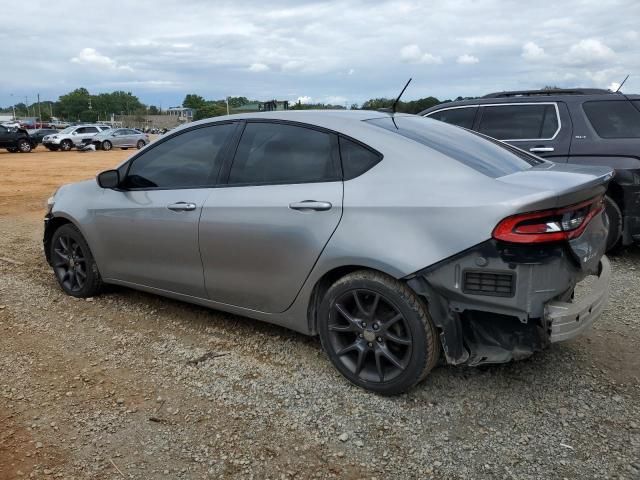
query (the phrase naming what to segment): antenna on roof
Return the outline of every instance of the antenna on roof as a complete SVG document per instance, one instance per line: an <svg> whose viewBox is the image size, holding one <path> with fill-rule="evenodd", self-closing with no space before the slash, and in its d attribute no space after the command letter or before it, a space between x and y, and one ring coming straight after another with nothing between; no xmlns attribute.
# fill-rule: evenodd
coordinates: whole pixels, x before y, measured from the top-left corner
<svg viewBox="0 0 640 480"><path fill-rule="evenodd" d="M621 88L627 80L628 79L630 75L628 74L622 82L615 91L614 93L617 93Z"/></svg>
<svg viewBox="0 0 640 480"><path fill-rule="evenodd" d="M397 113L396 112L397 104L398 104L400 99L408 86L412 80L412 78L410 78L407 82L402 90L398 96L393 103L391 108L382 108L378 111L389 112L393 114Z"/></svg>

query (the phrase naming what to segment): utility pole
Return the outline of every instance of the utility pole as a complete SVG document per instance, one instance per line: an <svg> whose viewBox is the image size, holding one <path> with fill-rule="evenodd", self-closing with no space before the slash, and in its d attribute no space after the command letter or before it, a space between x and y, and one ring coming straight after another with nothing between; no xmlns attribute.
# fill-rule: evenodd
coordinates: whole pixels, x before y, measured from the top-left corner
<svg viewBox="0 0 640 480"><path fill-rule="evenodd" d="M14 123L16 120L15 107L15 103L13 99L14 95L12 92L10 95L12 99L12 103L13 117Z"/></svg>
<svg viewBox="0 0 640 480"><path fill-rule="evenodd" d="M29 113L28 98L29 97L25 96L25 105L27 113L27 115L25 116L29 117Z"/></svg>
<svg viewBox="0 0 640 480"><path fill-rule="evenodd" d="M229 98L228 96L225 98L226 102L227 115L231 114L230 113L229 106Z"/></svg>

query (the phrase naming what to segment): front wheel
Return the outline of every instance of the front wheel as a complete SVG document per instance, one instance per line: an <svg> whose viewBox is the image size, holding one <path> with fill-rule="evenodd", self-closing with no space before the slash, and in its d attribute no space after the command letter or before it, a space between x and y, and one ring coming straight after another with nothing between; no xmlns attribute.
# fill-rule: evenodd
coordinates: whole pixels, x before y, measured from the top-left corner
<svg viewBox="0 0 640 480"><path fill-rule="evenodd" d="M108 151L112 149L112 144L110 141L106 140L102 142L102 148L104 151Z"/></svg>
<svg viewBox="0 0 640 480"><path fill-rule="evenodd" d="M145 142L141 140L140 139L137 143L137 149L141 149L145 146Z"/></svg>
<svg viewBox="0 0 640 480"><path fill-rule="evenodd" d="M53 234L50 245L50 261L57 280L64 292L71 296L84 298L93 296L100 292L102 285L101 277L94 259L86 241L78 229L73 224L65 224L58 228Z"/></svg>
<svg viewBox="0 0 640 480"><path fill-rule="evenodd" d="M60 144L60 149L63 151L69 151L72 149L73 145L71 141L69 140L63 140Z"/></svg>
<svg viewBox="0 0 640 480"><path fill-rule="evenodd" d="M32 148L31 144L28 140L24 139L20 139L18 142L18 146L17 147L19 152L23 153L27 153L31 152Z"/></svg>
<svg viewBox="0 0 640 480"><path fill-rule="evenodd" d="M322 345L335 367L351 382L366 389L385 395L394 395L405 391L422 381L437 362L441 351L435 328L424 303L406 284L378 272L363 270L348 275L337 281L327 292L319 308L318 328Z"/></svg>

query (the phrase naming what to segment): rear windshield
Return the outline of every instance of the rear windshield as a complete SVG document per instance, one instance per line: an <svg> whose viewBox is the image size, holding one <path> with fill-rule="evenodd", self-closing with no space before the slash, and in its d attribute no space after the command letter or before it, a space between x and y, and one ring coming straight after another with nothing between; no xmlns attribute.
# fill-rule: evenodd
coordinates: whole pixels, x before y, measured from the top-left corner
<svg viewBox="0 0 640 480"><path fill-rule="evenodd" d="M495 178L526 170L545 161L534 156L503 143L468 130L464 130L442 122L422 117L399 116L393 117L388 117L366 120L367 122L403 136L435 150L478 171L490 177Z"/></svg>
<svg viewBox="0 0 640 480"><path fill-rule="evenodd" d="M605 138L640 138L640 106L637 102L635 105L628 101L624 100L610 100L608 101L591 101L583 103L583 109L589 121L600 137Z"/></svg>

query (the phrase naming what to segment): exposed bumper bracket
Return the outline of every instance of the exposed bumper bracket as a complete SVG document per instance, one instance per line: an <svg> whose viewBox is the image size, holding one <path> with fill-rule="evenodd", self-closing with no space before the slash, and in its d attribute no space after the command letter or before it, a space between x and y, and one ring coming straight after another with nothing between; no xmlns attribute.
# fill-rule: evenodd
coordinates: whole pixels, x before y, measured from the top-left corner
<svg viewBox="0 0 640 480"><path fill-rule="evenodd" d="M558 301L551 301L545 305L545 318L549 323L551 330L550 335L550 342L558 342L570 339L578 335L591 326L595 319L599 317L606 306L608 301L611 270L610 262L605 255L600 259L600 272L598 278L593 285L590 293L577 302L573 303Z"/></svg>

